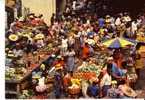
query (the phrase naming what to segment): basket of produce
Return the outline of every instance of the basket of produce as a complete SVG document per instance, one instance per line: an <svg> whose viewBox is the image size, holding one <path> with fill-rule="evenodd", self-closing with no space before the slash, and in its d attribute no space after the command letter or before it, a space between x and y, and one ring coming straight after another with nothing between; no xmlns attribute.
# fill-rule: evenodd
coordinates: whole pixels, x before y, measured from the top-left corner
<svg viewBox="0 0 145 100"><path fill-rule="evenodd" d="M79 94L81 90L79 86L75 84L71 85L73 86L68 87L68 90L69 94L73 95L78 94Z"/></svg>

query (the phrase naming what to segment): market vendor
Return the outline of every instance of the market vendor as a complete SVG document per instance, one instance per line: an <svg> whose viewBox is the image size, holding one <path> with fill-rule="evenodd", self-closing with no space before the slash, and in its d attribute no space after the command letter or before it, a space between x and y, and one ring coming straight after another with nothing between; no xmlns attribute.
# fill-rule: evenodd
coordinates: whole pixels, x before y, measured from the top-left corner
<svg viewBox="0 0 145 100"><path fill-rule="evenodd" d="M100 85L102 89L102 95L103 97L107 96L107 92L109 88L110 90L111 86L111 82L112 80L111 73L110 69L106 67L107 68L105 68L101 71L103 72L103 76L101 80Z"/></svg>
<svg viewBox="0 0 145 100"><path fill-rule="evenodd" d="M121 81L126 79L125 76L125 75L127 71L127 70L122 69L118 67L116 63L114 62L113 57L110 57L106 60L108 60L108 67L112 68L111 69L111 73L112 77L113 80L117 80L117 81L119 85Z"/></svg>
<svg viewBox="0 0 145 100"><path fill-rule="evenodd" d="M67 58L67 62L66 63L67 67L67 71L72 72L74 71L75 65L75 52L73 48L68 48L70 49L66 52Z"/></svg>

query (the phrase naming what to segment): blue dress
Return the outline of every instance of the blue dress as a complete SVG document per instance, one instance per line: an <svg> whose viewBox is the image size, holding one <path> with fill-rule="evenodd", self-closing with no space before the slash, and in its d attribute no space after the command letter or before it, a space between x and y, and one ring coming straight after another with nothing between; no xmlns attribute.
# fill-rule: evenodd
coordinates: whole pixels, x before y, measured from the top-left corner
<svg viewBox="0 0 145 100"><path fill-rule="evenodd" d="M67 70L69 71L73 71L75 66L75 55L74 57L75 53L74 51L70 51L68 52L67 53L67 57L68 55L67 62Z"/></svg>
<svg viewBox="0 0 145 100"><path fill-rule="evenodd" d="M118 76L124 76L125 74L122 69L118 68L116 64L112 64L112 73L114 73Z"/></svg>
<svg viewBox="0 0 145 100"><path fill-rule="evenodd" d="M74 56L68 56L67 63L68 72L69 71L73 71L75 64L75 60Z"/></svg>

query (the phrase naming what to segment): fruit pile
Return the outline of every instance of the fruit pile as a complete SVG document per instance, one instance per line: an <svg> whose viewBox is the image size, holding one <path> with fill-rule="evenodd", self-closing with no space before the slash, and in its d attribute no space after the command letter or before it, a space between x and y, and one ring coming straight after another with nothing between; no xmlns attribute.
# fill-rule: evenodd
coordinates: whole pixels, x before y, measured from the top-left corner
<svg viewBox="0 0 145 100"><path fill-rule="evenodd" d="M83 67L80 69L79 68L79 72L82 72L86 74L82 74L87 77L91 76L95 76L94 75L95 72L96 76L99 76L101 69L101 68L102 67L93 65L90 65ZM89 76L89 74L90 74L90 75Z"/></svg>

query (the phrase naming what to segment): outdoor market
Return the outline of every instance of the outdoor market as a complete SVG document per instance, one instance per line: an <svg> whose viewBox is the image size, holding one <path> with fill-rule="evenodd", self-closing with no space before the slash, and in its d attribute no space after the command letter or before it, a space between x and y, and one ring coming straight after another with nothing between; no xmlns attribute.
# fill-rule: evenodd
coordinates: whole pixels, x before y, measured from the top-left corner
<svg viewBox="0 0 145 100"><path fill-rule="evenodd" d="M91 3L89 1L85 13L85 8L81 1L88 1L86 0L79 0L71 2L66 8L63 14L59 15L53 14L51 18L51 24L52 25L48 26L43 19L43 14L37 15L34 13L30 13L25 16L20 17L15 19L10 25L5 34L5 55L6 59L5 63L5 74L6 94L6 98L29 99L44 99L61 98L65 99L71 98L75 99L82 98L124 98L140 98L140 93L136 87L138 80L142 77L140 73L145 66L145 11L133 18L130 16L129 12L122 12L112 15L113 14L108 14L101 16L91 12L90 8ZM83 13L78 13L82 10ZM141 97L142 99L145 95Z"/></svg>

